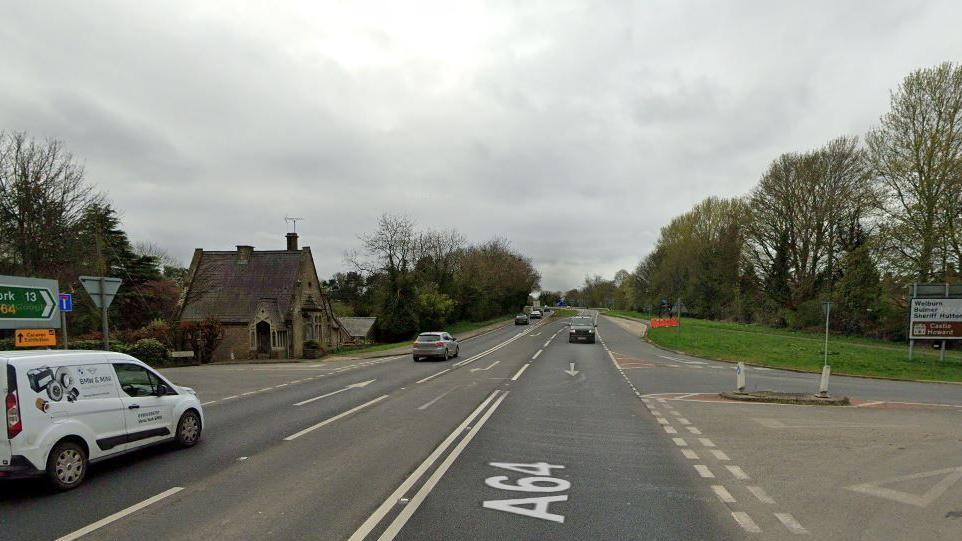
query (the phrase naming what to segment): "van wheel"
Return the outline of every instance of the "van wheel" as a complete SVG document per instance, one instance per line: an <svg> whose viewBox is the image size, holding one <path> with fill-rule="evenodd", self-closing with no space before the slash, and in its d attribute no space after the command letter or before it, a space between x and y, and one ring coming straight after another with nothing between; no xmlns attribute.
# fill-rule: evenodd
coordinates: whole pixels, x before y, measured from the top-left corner
<svg viewBox="0 0 962 541"><path fill-rule="evenodd" d="M190 409L182 415L178 423L176 436L176 440L179 445L183 447L192 447L199 441L202 429L200 417L198 413Z"/></svg>
<svg viewBox="0 0 962 541"><path fill-rule="evenodd" d="M62 441L55 445L49 454L46 469L48 478L52 485L59 490L65 491L75 488L84 480L87 469L88 461L87 453L79 444L69 441Z"/></svg>

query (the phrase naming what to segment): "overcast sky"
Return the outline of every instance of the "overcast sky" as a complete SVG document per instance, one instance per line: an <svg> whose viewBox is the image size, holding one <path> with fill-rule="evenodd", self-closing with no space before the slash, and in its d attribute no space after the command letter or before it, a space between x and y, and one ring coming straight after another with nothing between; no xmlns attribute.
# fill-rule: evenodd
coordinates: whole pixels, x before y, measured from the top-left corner
<svg viewBox="0 0 962 541"><path fill-rule="evenodd" d="M154 240L187 264L193 248L230 249L236 244L254 244L259 250L284 247L285 215L306 218L297 226L303 244L311 246L322 278L346 268L344 255L384 212L407 213L425 228L457 228L474 242L501 235L534 260L546 289L572 288L587 274L611 275L620 268L632 269L652 247L661 226L705 197L747 194L770 161L783 152L809 149L842 134L862 135L887 108L889 92L912 69L960 59L962 6L958 1L772 2L595 1L499 2L258 2L243 8L241 1L204 2L5 2L0 27L0 128L60 139L86 164L87 177L111 197L132 240Z"/></svg>

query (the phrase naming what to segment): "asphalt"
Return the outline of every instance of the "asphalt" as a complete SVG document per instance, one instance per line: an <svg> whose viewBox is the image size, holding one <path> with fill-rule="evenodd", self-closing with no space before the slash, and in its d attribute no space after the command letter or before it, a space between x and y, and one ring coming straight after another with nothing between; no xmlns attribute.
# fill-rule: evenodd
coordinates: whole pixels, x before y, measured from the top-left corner
<svg viewBox="0 0 962 541"><path fill-rule="evenodd" d="M809 533L832 539L899 539L918 530L921 538L951 538L962 526L954 514L962 493L962 484L951 480L961 436L953 424L962 411L962 387L833 377L832 389L869 403L869 408L810 414L796 406L736 405L700 400L699 396L730 389L734 384L733 366L665 352L601 317L598 329L604 344L567 344L563 322L551 320L533 328L507 326L463 343L459 360L415 363L407 356L292 365L243 365L179 368L165 371L176 383L195 387L205 406L207 424L201 445L184 451L165 445L94 465L84 486L67 493L53 493L40 481L0 483L0 537L5 540L58 539L130 508L136 509L90 531L82 539L597 539L779 539ZM750 386L795 392L814 391L818 376L771 370L750 372ZM881 491L851 489L890 478L923 486L902 488L922 499L880 497ZM938 403L926 410L892 402ZM927 493L924 484L949 479ZM820 458L831 459L836 467L824 467ZM844 520L849 513L859 513L859 520Z"/></svg>

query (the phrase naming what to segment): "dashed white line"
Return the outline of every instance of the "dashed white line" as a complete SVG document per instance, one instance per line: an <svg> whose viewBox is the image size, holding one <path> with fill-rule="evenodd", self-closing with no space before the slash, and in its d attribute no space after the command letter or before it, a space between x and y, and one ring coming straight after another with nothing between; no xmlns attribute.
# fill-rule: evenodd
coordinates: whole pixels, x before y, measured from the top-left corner
<svg viewBox="0 0 962 541"><path fill-rule="evenodd" d="M735 499L725 487L721 485L712 485L711 487L720 500L724 503L734 503L737 501Z"/></svg>
<svg viewBox="0 0 962 541"><path fill-rule="evenodd" d="M691 426L687 426L689 427L686 427L689 432L693 434L698 435L702 434L702 433L698 428Z"/></svg>
<svg viewBox="0 0 962 541"><path fill-rule="evenodd" d="M720 450L714 449L713 449L709 451L714 455L717 460L722 461L729 461L730 459L726 453Z"/></svg>
<svg viewBox="0 0 962 541"><path fill-rule="evenodd" d="M222 401L224 400L228 400L236 398L238 398L238 395L230 395L232 396L228 396L221 399Z"/></svg>
<svg viewBox="0 0 962 541"><path fill-rule="evenodd" d="M696 452L690 449L684 448L682 449L681 450L682 454L688 459L695 460L699 459L699 458Z"/></svg>
<svg viewBox="0 0 962 541"><path fill-rule="evenodd" d="M746 512L732 512L732 515L735 521L745 530L751 533L758 533L762 531Z"/></svg>
<svg viewBox="0 0 962 541"><path fill-rule="evenodd" d="M416 382L418 384L428 381L432 379L450 371L451 369L449 368L436 373L421 379Z"/></svg>
<svg viewBox="0 0 962 541"><path fill-rule="evenodd" d="M707 466L701 464L697 464L693 466L695 469L702 478L714 478L715 476Z"/></svg>
<svg viewBox="0 0 962 541"><path fill-rule="evenodd" d="M125 517L144 508L181 491L184 487L174 487L163 492L134 505L122 510L107 517L57 539L57 541L72 541L80 538L100 528Z"/></svg>
<svg viewBox="0 0 962 541"><path fill-rule="evenodd" d="M540 356L543 351L544 350L540 349L533 355L532 360L536 359Z"/></svg>
<svg viewBox="0 0 962 541"><path fill-rule="evenodd" d="M669 421L663 417L656 417L656 421L660 424L664 425L668 425L669 423Z"/></svg>
<svg viewBox="0 0 962 541"><path fill-rule="evenodd" d="M283 439L286 441L291 441L340 419L350 415L362 409L388 398L389 395L383 395L381 396L335 416L314 425L289 436Z"/></svg>
<svg viewBox="0 0 962 541"><path fill-rule="evenodd" d="M799 534L803 535L809 533L790 513L773 513L786 528L794 534Z"/></svg>
<svg viewBox="0 0 962 541"><path fill-rule="evenodd" d="M201 406L204 406L215 403L218 401L216 400L212 400L214 401L210 401L202 403Z"/></svg>
<svg viewBox="0 0 962 541"><path fill-rule="evenodd" d="M683 425L689 425L691 424L690 421L684 418L678 418L678 422Z"/></svg>
<svg viewBox="0 0 962 541"><path fill-rule="evenodd" d="M724 467L726 467L732 474L736 479L742 480L746 480L751 478L738 466L728 465Z"/></svg>
<svg viewBox="0 0 962 541"><path fill-rule="evenodd" d="M715 445L710 439L706 438L699 438L700 443L704 446L707 447L715 447Z"/></svg>
<svg viewBox="0 0 962 541"><path fill-rule="evenodd" d="M527 363L521 367L518 371L511 379L511 381L517 381L518 379L527 368L529 365L529 363Z"/></svg>
<svg viewBox="0 0 962 541"><path fill-rule="evenodd" d="M747 490L753 494L761 503L772 505L776 503L773 498L772 498L766 493L762 487L758 486L746 486Z"/></svg>
<svg viewBox="0 0 962 541"><path fill-rule="evenodd" d="M678 434L677 430L673 427L669 425L662 426L667 434Z"/></svg>
<svg viewBox="0 0 962 541"><path fill-rule="evenodd" d="M672 438L674 443L678 446L681 447L687 447L688 445L686 441L682 438L678 437L680 438Z"/></svg>

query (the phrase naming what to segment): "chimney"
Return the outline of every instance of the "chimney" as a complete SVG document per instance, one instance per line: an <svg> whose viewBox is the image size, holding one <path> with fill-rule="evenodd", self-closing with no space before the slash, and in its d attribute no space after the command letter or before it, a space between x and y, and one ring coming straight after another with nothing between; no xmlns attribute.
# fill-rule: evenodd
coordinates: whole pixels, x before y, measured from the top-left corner
<svg viewBox="0 0 962 541"><path fill-rule="evenodd" d="M254 247L247 245L237 245L237 250L239 255L238 262L240 264L247 264L251 257Z"/></svg>
<svg viewBox="0 0 962 541"><path fill-rule="evenodd" d="M298 251L298 236L296 232L286 233L287 251Z"/></svg>

